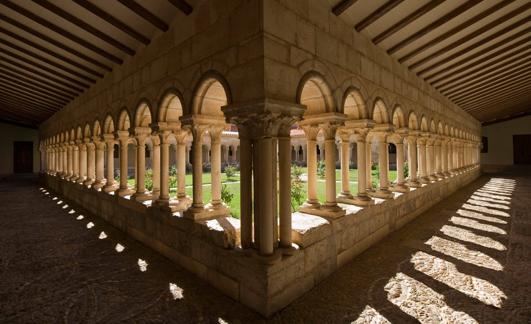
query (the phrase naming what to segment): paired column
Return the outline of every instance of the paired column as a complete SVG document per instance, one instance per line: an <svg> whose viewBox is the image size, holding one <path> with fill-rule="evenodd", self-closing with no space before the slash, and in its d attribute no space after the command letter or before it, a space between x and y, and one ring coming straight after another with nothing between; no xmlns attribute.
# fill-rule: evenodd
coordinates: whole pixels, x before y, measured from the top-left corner
<svg viewBox="0 0 531 324"><path fill-rule="evenodd" d="M152 189L151 196L152 200L156 201L160 195L161 179L161 163L160 140L158 135L151 135L152 149Z"/></svg>
<svg viewBox="0 0 531 324"><path fill-rule="evenodd" d="M336 175L335 170L336 160L335 156L336 146L335 141L336 127L328 124L324 130L325 136L325 149L326 153L325 158L325 174L326 200L324 206L327 210L338 211L341 209L337 206L336 195Z"/></svg>
<svg viewBox="0 0 531 324"><path fill-rule="evenodd" d="M106 145L107 170L106 183L103 189L106 192L110 192L116 189L115 185L114 174L114 142L115 142L113 134L105 134L104 137Z"/></svg>
<svg viewBox="0 0 531 324"><path fill-rule="evenodd" d="M186 197L185 185L186 185L185 181L186 171L186 165L188 157L188 149L186 145L186 133L182 133L178 138L177 143L176 158L178 183L177 196L178 199L182 199Z"/></svg>
<svg viewBox="0 0 531 324"><path fill-rule="evenodd" d="M417 137L413 135L409 135L407 138L408 144L408 175L409 179L408 184L409 187L419 187L420 185L417 178Z"/></svg>
<svg viewBox="0 0 531 324"><path fill-rule="evenodd" d="M82 183L86 180L87 174L87 146L83 141L79 146L79 159L80 171L80 175L77 181L80 184L84 184Z"/></svg>
<svg viewBox="0 0 531 324"><path fill-rule="evenodd" d="M358 133L356 138L357 160L358 184L358 192L355 198L355 203L364 206L369 205L372 201L367 192L367 172L370 172L370 169L367 169L366 142L366 130L365 130Z"/></svg>
<svg viewBox="0 0 531 324"><path fill-rule="evenodd" d="M386 135L379 135L378 144L377 142L378 148L378 154L379 176L379 189L375 192L375 196L382 198L388 198L392 197L392 193L389 190L388 172L389 168L388 149L388 144L386 139Z"/></svg>
<svg viewBox="0 0 531 324"><path fill-rule="evenodd" d="M193 139L192 149L193 155L193 200L192 207L196 209L203 209L202 182L203 165L202 156L203 151L202 147L204 128L197 126L192 127Z"/></svg>
<svg viewBox="0 0 531 324"><path fill-rule="evenodd" d="M420 182L425 183L429 182L428 177L427 179L426 160L426 140L423 138L418 138L417 141L418 154L419 170Z"/></svg>
<svg viewBox="0 0 531 324"><path fill-rule="evenodd" d="M85 139L85 141L87 148L87 178L83 184L87 186L91 185L94 183L95 179L95 145L87 139Z"/></svg>
<svg viewBox="0 0 531 324"><path fill-rule="evenodd" d="M396 149L396 158L397 178L397 182L395 186L393 187L398 191L408 191L408 189L406 185L405 186L404 164L404 149L403 138L399 136L399 140L395 143Z"/></svg>
<svg viewBox="0 0 531 324"><path fill-rule="evenodd" d="M211 204L212 206L217 207L222 204L221 195L221 140L222 128L218 127L213 127L209 130L211 141L211 189L212 193Z"/></svg>
<svg viewBox="0 0 531 324"><path fill-rule="evenodd" d="M129 131L117 131L117 135L119 140L120 150L120 157L119 155L120 163L120 184L118 192L118 195L125 196L131 194L131 191L128 186L128 153L129 135Z"/></svg>
<svg viewBox="0 0 531 324"><path fill-rule="evenodd" d="M345 134L341 134L341 147L340 151L341 159L341 176L342 188L341 192L340 197L345 198L352 199L353 197L350 191L350 187L349 170L350 166L349 162L350 158L350 150L349 133Z"/></svg>
<svg viewBox="0 0 531 324"><path fill-rule="evenodd" d="M318 130L311 126L307 126L303 128L306 135L307 145L307 200L305 205L312 206L318 206L319 202L317 196L317 144L316 139Z"/></svg>
<svg viewBox="0 0 531 324"><path fill-rule="evenodd" d="M95 189L99 189L103 187L104 183L104 148L105 144L98 138L94 138L95 152L95 156L96 162L95 160L96 167L95 178L95 182L93 186L91 186Z"/></svg>
<svg viewBox="0 0 531 324"><path fill-rule="evenodd" d="M148 131L140 128L136 130L136 138L137 142L136 151L136 158L137 162L136 169L136 191L134 195L135 200L139 201L143 201L147 199L145 184L145 158L146 150L145 152L146 138L148 135Z"/></svg>
<svg viewBox="0 0 531 324"><path fill-rule="evenodd" d="M169 151L170 144L169 143L169 131L161 131L159 135L160 137L160 158L161 162L160 171L160 193L157 200L157 204L161 206L169 206Z"/></svg>

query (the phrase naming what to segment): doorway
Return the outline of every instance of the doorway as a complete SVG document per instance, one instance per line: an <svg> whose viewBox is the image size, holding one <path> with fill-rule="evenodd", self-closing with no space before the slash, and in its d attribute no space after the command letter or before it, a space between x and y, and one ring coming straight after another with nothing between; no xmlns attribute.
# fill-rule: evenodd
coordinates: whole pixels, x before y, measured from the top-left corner
<svg viewBox="0 0 531 324"><path fill-rule="evenodd" d="M531 134L524 135L513 135L513 150L514 164L531 164Z"/></svg>
<svg viewBox="0 0 531 324"><path fill-rule="evenodd" d="M33 173L33 142L29 141L14 141L14 157L13 164L14 168L14 173Z"/></svg>

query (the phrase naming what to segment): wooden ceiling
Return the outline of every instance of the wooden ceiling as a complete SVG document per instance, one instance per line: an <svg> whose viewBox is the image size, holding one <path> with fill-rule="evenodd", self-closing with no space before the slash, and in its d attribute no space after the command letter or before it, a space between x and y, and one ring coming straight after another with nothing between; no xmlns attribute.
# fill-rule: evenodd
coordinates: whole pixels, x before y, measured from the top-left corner
<svg viewBox="0 0 531 324"><path fill-rule="evenodd" d="M327 0L334 15L340 17L354 28L430 84L457 105L482 122L488 123L531 111L531 2L527 0L446 0Z"/></svg>
<svg viewBox="0 0 531 324"><path fill-rule="evenodd" d="M0 5L0 121L15 123L35 127L82 93L101 78L149 43L158 34L167 31L172 20L190 14L193 9L189 0L40 0L1 0Z"/></svg>

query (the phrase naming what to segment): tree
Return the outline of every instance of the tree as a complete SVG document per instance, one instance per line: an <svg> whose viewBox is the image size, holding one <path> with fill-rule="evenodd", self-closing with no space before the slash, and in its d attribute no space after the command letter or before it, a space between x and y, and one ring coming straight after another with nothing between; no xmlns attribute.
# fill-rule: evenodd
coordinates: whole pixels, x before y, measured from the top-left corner
<svg viewBox="0 0 531 324"><path fill-rule="evenodd" d="M226 175L228 180L230 181L234 180L235 175L236 177L237 168L231 165L227 165L224 171Z"/></svg>
<svg viewBox="0 0 531 324"><path fill-rule="evenodd" d="M234 197L234 194L230 192L227 185L225 184L223 184L221 188L221 199L226 205L230 205L230 204Z"/></svg>

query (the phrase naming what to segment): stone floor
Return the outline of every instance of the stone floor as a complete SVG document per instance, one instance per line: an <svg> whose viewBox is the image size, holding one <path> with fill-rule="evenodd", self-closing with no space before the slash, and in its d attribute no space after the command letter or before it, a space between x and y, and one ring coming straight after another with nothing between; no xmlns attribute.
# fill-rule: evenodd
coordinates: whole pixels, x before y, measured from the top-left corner
<svg viewBox="0 0 531 324"><path fill-rule="evenodd" d="M524 323L531 319L531 169L519 168L500 174L484 176L437 205L339 270L307 294L271 318L270 322L303 323L323 323L362 322L381 323L437 322ZM262 317L218 292L160 255L128 238L102 221L66 204L51 193L45 194L31 179L0 182L0 322L33 323L159 322L208 323L248 323L265 321Z"/></svg>

